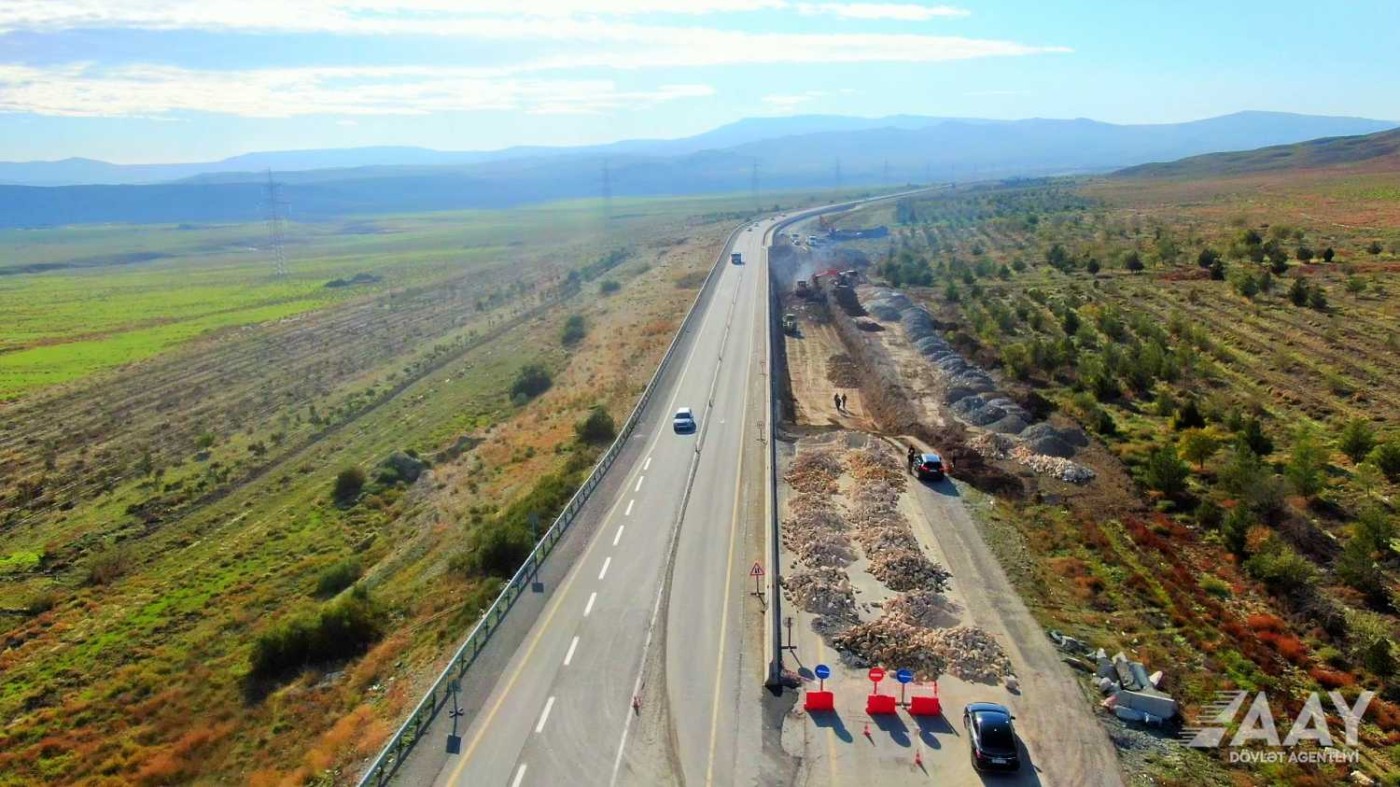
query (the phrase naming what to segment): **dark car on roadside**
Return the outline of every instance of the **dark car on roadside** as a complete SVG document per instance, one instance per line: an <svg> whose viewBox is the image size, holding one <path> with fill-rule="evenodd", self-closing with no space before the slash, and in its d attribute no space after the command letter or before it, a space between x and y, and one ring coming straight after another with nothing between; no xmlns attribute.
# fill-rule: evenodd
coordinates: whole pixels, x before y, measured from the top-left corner
<svg viewBox="0 0 1400 787"><path fill-rule="evenodd" d="M967 705L964 710L963 723L969 734L972 764L977 771L1015 771L1020 769L1020 759L1013 724L1014 717L1004 705L986 702L978 702Z"/></svg>
<svg viewBox="0 0 1400 787"><path fill-rule="evenodd" d="M937 453L925 453L919 455L916 459L914 471L920 480L941 481L945 476L945 467L942 459Z"/></svg>

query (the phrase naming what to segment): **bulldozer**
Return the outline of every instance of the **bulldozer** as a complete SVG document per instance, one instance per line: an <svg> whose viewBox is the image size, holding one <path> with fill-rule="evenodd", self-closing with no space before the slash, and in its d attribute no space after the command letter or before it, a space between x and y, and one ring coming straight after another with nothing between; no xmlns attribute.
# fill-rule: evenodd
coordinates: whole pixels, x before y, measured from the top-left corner
<svg viewBox="0 0 1400 787"><path fill-rule="evenodd" d="M791 313L787 313L783 316L782 325L784 333L795 336L797 333L797 319L795 314Z"/></svg>

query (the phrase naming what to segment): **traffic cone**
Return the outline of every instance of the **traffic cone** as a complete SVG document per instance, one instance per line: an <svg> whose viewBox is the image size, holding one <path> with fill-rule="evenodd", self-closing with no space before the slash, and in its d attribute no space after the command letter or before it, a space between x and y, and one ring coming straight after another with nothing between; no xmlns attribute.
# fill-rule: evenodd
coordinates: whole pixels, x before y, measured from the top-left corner
<svg viewBox="0 0 1400 787"><path fill-rule="evenodd" d="M872 737L871 736L870 727L867 721L864 726L863 735L868 738Z"/></svg>

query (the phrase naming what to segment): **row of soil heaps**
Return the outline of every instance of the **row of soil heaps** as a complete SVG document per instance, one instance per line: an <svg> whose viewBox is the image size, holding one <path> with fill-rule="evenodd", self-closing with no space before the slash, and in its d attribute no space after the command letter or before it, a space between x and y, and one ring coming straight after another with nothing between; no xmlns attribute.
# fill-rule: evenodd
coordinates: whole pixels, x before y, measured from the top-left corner
<svg viewBox="0 0 1400 787"><path fill-rule="evenodd" d="M801 450L784 476L792 491L789 516L781 523L784 544L796 557L800 567L784 576L783 583L789 601L816 616L813 625L853 667L876 664L913 669L921 680L933 680L946 672L970 681L993 682L1010 672L1009 661L993 637L976 628L958 626L961 610L945 596L951 574L925 555L898 503L909 479L899 457L888 451L869 446L843 451L827 448ZM868 573L895 594L877 619L861 621L849 572L863 555ZM845 503L839 501L843 474L850 477Z"/></svg>
<svg viewBox="0 0 1400 787"><path fill-rule="evenodd" d="M906 339L933 367L944 385L943 403L959 421L987 436L972 446L987 459L1011 459L1039 473L1075 483L1086 483L1095 477L1093 470L1070 460L1078 449L1088 444L1087 437L1076 428L1057 429L1046 423L1033 423L1033 416L1020 405L999 391L994 379L984 370L969 362L951 347L928 312L910 301L904 294L877 287L867 306L869 313L883 322L899 322Z"/></svg>

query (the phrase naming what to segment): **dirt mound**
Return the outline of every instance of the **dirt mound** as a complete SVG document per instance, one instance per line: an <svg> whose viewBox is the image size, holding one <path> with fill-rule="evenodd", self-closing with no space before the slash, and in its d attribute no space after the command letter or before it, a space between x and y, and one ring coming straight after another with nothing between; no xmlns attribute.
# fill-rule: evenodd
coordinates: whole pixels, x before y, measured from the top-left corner
<svg viewBox="0 0 1400 787"><path fill-rule="evenodd" d="M832 354L827 361L827 378L834 385L844 388L859 388L861 381L859 370L854 362L849 356L842 354Z"/></svg>
<svg viewBox="0 0 1400 787"><path fill-rule="evenodd" d="M1022 431L1019 436L1032 452L1066 459L1072 457L1078 448L1088 445L1088 438L1081 430L1074 428L1059 429L1047 423L1040 423L1031 426Z"/></svg>

